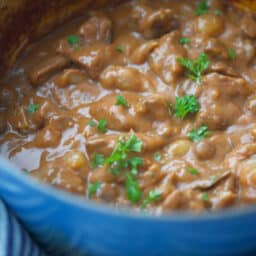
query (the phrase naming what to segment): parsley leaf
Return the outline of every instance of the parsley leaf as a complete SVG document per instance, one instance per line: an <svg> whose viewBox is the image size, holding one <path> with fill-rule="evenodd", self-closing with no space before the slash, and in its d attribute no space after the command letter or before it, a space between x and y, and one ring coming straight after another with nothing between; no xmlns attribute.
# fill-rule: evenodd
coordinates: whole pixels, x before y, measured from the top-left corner
<svg viewBox="0 0 256 256"><path fill-rule="evenodd" d="M197 170L197 169L189 167L185 169L187 170L186 171L191 174L193 175L197 175L201 173Z"/></svg>
<svg viewBox="0 0 256 256"><path fill-rule="evenodd" d="M160 192L156 190L151 190L146 198L146 199L143 200L141 207L143 209L149 204L155 202L159 200L161 196L161 192Z"/></svg>
<svg viewBox="0 0 256 256"><path fill-rule="evenodd" d="M133 152L137 152L137 153L141 152L143 142L139 139L133 134L132 134L128 140L127 143L126 148L127 146L128 151Z"/></svg>
<svg viewBox="0 0 256 256"><path fill-rule="evenodd" d="M201 195L201 199L206 202L209 202L210 198L208 193L204 193Z"/></svg>
<svg viewBox="0 0 256 256"><path fill-rule="evenodd" d="M121 45L120 45L116 47L116 51L120 53L123 53L124 51L124 47Z"/></svg>
<svg viewBox="0 0 256 256"><path fill-rule="evenodd" d="M92 164L92 168L95 169L98 167L103 165L104 163L104 156L100 154L96 153L93 155Z"/></svg>
<svg viewBox="0 0 256 256"><path fill-rule="evenodd" d="M160 162L162 158L162 156L160 152L158 152L154 153L154 157L153 155L155 161Z"/></svg>
<svg viewBox="0 0 256 256"><path fill-rule="evenodd" d="M189 39L191 38L182 37L184 38L180 38L179 42L181 43L179 44L186 45L184 44L189 44L191 40Z"/></svg>
<svg viewBox="0 0 256 256"><path fill-rule="evenodd" d="M96 193L99 188L100 190L100 188L102 184L101 182L97 182L93 183L89 183L88 186L88 191L89 197L90 197Z"/></svg>
<svg viewBox="0 0 256 256"><path fill-rule="evenodd" d="M177 60L180 64L181 65L186 68L188 72L188 76L191 80L197 82L195 83L200 84L203 71L207 69L209 67L210 63L209 59L208 61L208 57L205 53L201 53L198 58L197 60L191 60L188 58L187 57L183 58L177 58Z"/></svg>
<svg viewBox="0 0 256 256"><path fill-rule="evenodd" d="M195 15L199 16L202 15L206 14L208 12L209 8L209 7L206 0L202 0L197 7L195 11Z"/></svg>
<svg viewBox="0 0 256 256"><path fill-rule="evenodd" d="M89 122L88 121L88 125L91 127L96 127L97 125L97 123L93 120Z"/></svg>
<svg viewBox="0 0 256 256"><path fill-rule="evenodd" d="M140 189L139 186L138 181L134 178L132 174L128 173L126 175L125 188L126 186L126 193L129 200L134 203L138 202L140 199L142 194Z"/></svg>
<svg viewBox="0 0 256 256"><path fill-rule="evenodd" d="M34 113L39 109L40 105L38 104L29 104L27 107L27 111L32 114Z"/></svg>
<svg viewBox="0 0 256 256"><path fill-rule="evenodd" d="M198 142L204 138L209 134L209 130L207 126L206 125L202 125L198 130L192 129L188 134L188 136L192 141L197 142Z"/></svg>
<svg viewBox="0 0 256 256"><path fill-rule="evenodd" d="M142 141L139 139L133 134L128 138L127 142L125 139L119 139L115 146L113 151L109 157L105 159L104 164L110 166L110 172L115 175L119 174L121 170L126 169L129 167L133 168L134 173L138 165L141 165L141 159L137 158L134 159L136 160L127 159L127 154L131 152L137 152L137 153L141 152L142 146Z"/></svg>
<svg viewBox="0 0 256 256"><path fill-rule="evenodd" d="M129 166L131 166L131 172L133 175L137 175L138 173L138 168L137 170L138 166L144 165L143 164L144 162L142 158L138 157L132 157L129 161Z"/></svg>
<svg viewBox="0 0 256 256"><path fill-rule="evenodd" d="M117 96L116 97L116 101L115 105L120 106L128 107L128 103L124 97L120 95L119 95Z"/></svg>
<svg viewBox="0 0 256 256"><path fill-rule="evenodd" d="M79 39L78 36L74 35L71 35L67 37L67 41L70 45L75 46L79 43Z"/></svg>
<svg viewBox="0 0 256 256"><path fill-rule="evenodd" d="M234 60L236 57L236 52L234 48L229 48L228 51L228 55L229 59Z"/></svg>
<svg viewBox="0 0 256 256"><path fill-rule="evenodd" d="M104 133L107 131L107 127L106 129L107 125L107 120L103 119L100 119L97 127L100 132Z"/></svg>
<svg viewBox="0 0 256 256"><path fill-rule="evenodd" d="M185 95L187 96L180 97L176 97L176 102L174 107L175 115L175 116L180 118L183 119L190 113L192 114L198 112L200 108L199 102L198 102L196 97L193 95Z"/></svg>

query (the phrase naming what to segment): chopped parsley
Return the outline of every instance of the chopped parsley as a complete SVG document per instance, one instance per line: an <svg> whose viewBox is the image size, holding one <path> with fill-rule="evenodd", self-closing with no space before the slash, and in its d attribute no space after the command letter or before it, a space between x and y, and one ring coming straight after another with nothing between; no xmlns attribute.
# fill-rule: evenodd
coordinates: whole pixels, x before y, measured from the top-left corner
<svg viewBox="0 0 256 256"><path fill-rule="evenodd" d="M154 153L154 157L153 155L155 161L160 162L162 158L162 156L160 152L158 152Z"/></svg>
<svg viewBox="0 0 256 256"><path fill-rule="evenodd" d="M160 192L156 190L151 190L146 198L146 199L143 200L141 207L143 210L148 204L158 201L161 197L161 192Z"/></svg>
<svg viewBox="0 0 256 256"><path fill-rule="evenodd" d="M200 173L197 169L189 167L187 167L186 170L187 172L193 175L199 175Z"/></svg>
<svg viewBox="0 0 256 256"><path fill-rule="evenodd" d="M204 138L209 134L209 130L207 126L206 125L202 125L198 130L192 129L188 134L188 136L192 141L197 142L198 142Z"/></svg>
<svg viewBox="0 0 256 256"><path fill-rule="evenodd" d="M109 172L114 175L119 175L122 170L127 170L125 182L126 193L129 200L134 203L138 202L140 200L142 193L140 189L139 184L135 176L138 174L138 166L143 165L143 159L139 157L130 157L129 159L128 153L137 153L141 152L142 148L142 141L133 134L132 133L128 139L121 138L117 141L115 146L110 156L105 159L103 155L98 154L94 154L92 162L92 168L96 168L101 165L105 165L109 167ZM94 187L90 188L94 191L95 189Z"/></svg>
<svg viewBox="0 0 256 256"><path fill-rule="evenodd" d="M100 154L96 153L93 155L92 164L92 168L95 169L100 166L104 165L104 156Z"/></svg>
<svg viewBox="0 0 256 256"><path fill-rule="evenodd" d="M133 175L137 175L138 173L138 166L144 165L143 164L144 162L142 158L138 157L132 157L128 162L128 163L131 168L131 172Z"/></svg>
<svg viewBox="0 0 256 256"><path fill-rule="evenodd" d="M220 16L224 14L223 13L221 10L217 9L216 8L213 12L213 14L218 15L216 16Z"/></svg>
<svg viewBox="0 0 256 256"><path fill-rule="evenodd" d="M91 127L96 127L97 126L97 122L93 120L89 122L88 121L88 125Z"/></svg>
<svg viewBox="0 0 256 256"><path fill-rule="evenodd" d="M229 59L234 60L235 59L237 55L236 56L236 52L234 48L229 48L228 51L228 55Z"/></svg>
<svg viewBox="0 0 256 256"><path fill-rule="evenodd" d="M199 111L200 107L199 103L197 99L194 95L185 95L187 96L180 97L176 97L176 102L174 108L174 110L175 116L180 118L183 119L187 116L187 114L191 113L191 114L195 113Z"/></svg>
<svg viewBox="0 0 256 256"><path fill-rule="evenodd" d="M206 14L208 12L209 8L209 7L206 0L202 0L198 5L195 10L195 15L199 16L202 15Z"/></svg>
<svg viewBox="0 0 256 256"><path fill-rule="evenodd" d="M208 193L204 193L201 195L201 199L206 202L209 202L210 198Z"/></svg>
<svg viewBox="0 0 256 256"><path fill-rule="evenodd" d="M29 104L27 107L27 111L32 114L36 112L40 107L40 105L38 104Z"/></svg>
<svg viewBox="0 0 256 256"><path fill-rule="evenodd" d="M142 159L133 157L134 158L128 159L128 153L133 152L137 153L141 152L143 142L139 139L133 134L128 138L128 140L123 139L119 139L116 144L113 151L109 157L105 159L104 163L110 167L109 171L114 175L118 175L123 169L131 168L132 172L135 173L137 172L137 168L138 166L143 164L143 163Z"/></svg>
<svg viewBox="0 0 256 256"><path fill-rule="evenodd" d="M124 47L121 45L120 45L116 47L116 51L120 53L123 53L124 51Z"/></svg>
<svg viewBox="0 0 256 256"><path fill-rule="evenodd" d="M209 67L210 63L210 62L207 55L205 53L201 53L198 57L198 59L196 60L191 60L188 58L187 57L183 58L177 58L177 60L180 64L181 65L186 68L188 72L188 76L191 80L197 82L195 83L200 84L201 80L202 73Z"/></svg>
<svg viewBox="0 0 256 256"><path fill-rule="evenodd" d="M191 38L184 37L182 38L180 38L179 42L181 43L179 44L186 45L184 44L189 44L191 40L189 39Z"/></svg>
<svg viewBox="0 0 256 256"><path fill-rule="evenodd" d="M126 179L125 183L126 193L129 200L134 203L138 202L141 198L142 193L141 192L138 182L132 174L128 173L126 175Z"/></svg>
<svg viewBox="0 0 256 256"><path fill-rule="evenodd" d="M77 46L79 42L79 40L78 36L74 35L71 35L67 37L67 41L70 45L75 46Z"/></svg>
<svg viewBox="0 0 256 256"><path fill-rule="evenodd" d="M120 106L128 107L128 103L124 97L120 95L119 95L117 96L116 97L116 101L115 105Z"/></svg>
<svg viewBox="0 0 256 256"><path fill-rule="evenodd" d="M101 182L97 182L93 183L89 183L88 186L88 191L89 197L90 197L96 193L100 188L102 184Z"/></svg>
<svg viewBox="0 0 256 256"><path fill-rule="evenodd" d="M100 132L105 133L107 130L107 120L103 119L100 119L97 127Z"/></svg>

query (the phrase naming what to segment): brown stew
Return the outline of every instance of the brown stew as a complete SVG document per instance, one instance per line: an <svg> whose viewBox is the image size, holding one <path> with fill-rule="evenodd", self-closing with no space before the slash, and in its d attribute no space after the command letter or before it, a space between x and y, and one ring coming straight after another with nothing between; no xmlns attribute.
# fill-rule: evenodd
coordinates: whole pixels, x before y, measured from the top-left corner
<svg viewBox="0 0 256 256"><path fill-rule="evenodd" d="M7 76L0 90L0 153L18 165L24 171L47 183L98 202L106 202L118 207L128 207L158 213L177 210L205 211L256 202L256 61L255 57L256 19L251 13L244 13L224 1L180 1L176 0L138 1L127 3L115 8L92 12L87 16L79 17L40 41L30 46Z"/></svg>

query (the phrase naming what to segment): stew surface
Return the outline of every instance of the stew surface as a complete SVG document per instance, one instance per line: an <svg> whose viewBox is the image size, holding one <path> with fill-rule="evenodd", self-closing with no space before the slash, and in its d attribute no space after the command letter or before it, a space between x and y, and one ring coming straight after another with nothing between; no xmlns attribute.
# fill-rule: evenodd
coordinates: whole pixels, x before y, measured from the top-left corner
<svg viewBox="0 0 256 256"><path fill-rule="evenodd" d="M139 211L146 211L158 214L175 210L203 211L256 203L256 61L255 57L256 19L250 14L236 9L225 1L179 1L175 0L149 1L138 1L127 3L115 8L92 12L67 24L40 41L30 46L4 80L0 90L0 153L18 165L24 171L47 183L98 202L108 203L118 207L131 207Z"/></svg>

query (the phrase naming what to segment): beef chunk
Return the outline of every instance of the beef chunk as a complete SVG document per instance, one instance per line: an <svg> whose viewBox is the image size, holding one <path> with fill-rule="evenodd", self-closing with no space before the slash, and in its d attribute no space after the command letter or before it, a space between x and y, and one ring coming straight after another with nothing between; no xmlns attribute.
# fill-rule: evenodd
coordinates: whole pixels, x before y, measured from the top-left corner
<svg viewBox="0 0 256 256"><path fill-rule="evenodd" d="M85 76L84 72L78 69L74 69L75 68L71 69L66 69L54 79L55 85L56 85L61 88L80 83L85 80Z"/></svg>
<svg viewBox="0 0 256 256"><path fill-rule="evenodd" d="M138 28L145 38L148 39L157 38L172 30L174 26L173 18L173 14L172 10L165 8L160 8L156 10L149 6L142 4L138 5L136 5L133 11L132 17L138 25Z"/></svg>
<svg viewBox="0 0 256 256"><path fill-rule="evenodd" d="M80 27L79 32L80 36L82 37L85 44L99 42L110 43L112 38L112 21L105 17L99 17L95 16L93 17L92 17L87 21Z"/></svg>
<svg viewBox="0 0 256 256"><path fill-rule="evenodd" d="M242 113L243 109L244 102L246 98L251 92L250 88L246 81L240 78L230 77L214 73L208 75L204 78L201 86L197 87L197 91L196 93L199 99L201 109L197 116L197 125L205 124L212 130L221 130L234 123Z"/></svg>
<svg viewBox="0 0 256 256"><path fill-rule="evenodd" d="M256 203L256 143L249 144L239 145L230 153L226 156L225 165L226 168L232 170L236 176L236 177L239 182L240 192L239 196L243 201L247 202Z"/></svg>
<svg viewBox="0 0 256 256"><path fill-rule="evenodd" d="M162 37L159 42L159 46L155 48L155 49L151 54L149 58L149 64L153 71L162 78L164 82L174 84L178 77L182 74L183 70L181 66L177 61L177 57L186 57L186 51L184 47L183 48L179 42L180 36L179 32L173 32Z"/></svg>
<svg viewBox="0 0 256 256"><path fill-rule="evenodd" d="M252 38L256 38L256 22L255 18L251 15L247 13L242 19L241 23L241 27L243 31L248 37Z"/></svg>
<svg viewBox="0 0 256 256"><path fill-rule="evenodd" d="M130 57L131 61L136 64L141 64L145 62L153 50L158 46L158 42L156 40L152 40L143 44L136 48Z"/></svg>
<svg viewBox="0 0 256 256"><path fill-rule="evenodd" d="M97 79L101 73L107 66L109 63L113 63L113 60L119 61L120 60L116 57L118 53L112 45L106 45L103 43L94 43L96 44L86 46L84 47L73 50L67 49L64 47L57 50L66 56L71 59L72 62L80 66L86 70L89 76L93 79Z"/></svg>
<svg viewBox="0 0 256 256"><path fill-rule="evenodd" d="M57 55L47 59L31 69L28 74L28 76L32 84L37 86L45 82L46 81L53 75L64 68L65 68L69 65L70 61L66 58L62 56Z"/></svg>
<svg viewBox="0 0 256 256"><path fill-rule="evenodd" d="M110 66L101 74L100 79L101 84L104 88L111 89L117 89L129 91L148 91L152 89L153 85L149 78L144 74L143 74L136 69L129 67L114 66Z"/></svg>
<svg viewBox="0 0 256 256"><path fill-rule="evenodd" d="M167 100L164 96L156 94L149 94L146 96L142 96L135 93L125 92L121 94L127 101L129 105L128 107L118 106L116 104L116 94L111 94L104 97L99 101L89 104L90 114L98 120L105 118L108 122L108 128L113 130L128 131L132 128L134 131L143 132L158 129L159 134L160 132L168 133L172 127L169 122L171 121L169 116L167 104Z"/></svg>

